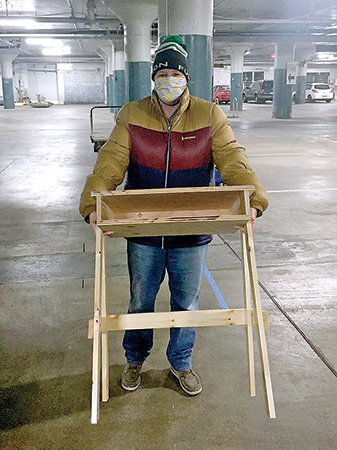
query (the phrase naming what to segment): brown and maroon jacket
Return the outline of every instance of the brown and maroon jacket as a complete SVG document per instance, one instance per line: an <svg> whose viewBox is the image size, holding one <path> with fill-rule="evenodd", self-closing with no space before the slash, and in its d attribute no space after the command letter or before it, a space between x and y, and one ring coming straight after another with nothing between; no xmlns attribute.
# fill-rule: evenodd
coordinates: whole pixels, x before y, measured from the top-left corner
<svg viewBox="0 0 337 450"><path fill-rule="evenodd" d="M255 191L250 198L251 206L255 207L262 214L268 204L266 193L259 179L250 166L244 149L237 143L227 118L220 108L215 104L190 95L187 88L182 97L180 106L170 121L163 116L155 93L145 99L129 103L122 108L117 117L116 124L106 144L100 149L94 171L88 178L81 197L80 212L86 218L95 208L94 200L89 193L94 190L105 190L114 189L123 182L126 174L125 189L138 189L207 186L213 184L215 165L223 182L228 185L255 185ZM193 246L210 242L211 236L204 235L200 236L165 237L164 244L165 248ZM164 242L160 236L151 238L136 238L131 240L149 245L162 246Z"/></svg>

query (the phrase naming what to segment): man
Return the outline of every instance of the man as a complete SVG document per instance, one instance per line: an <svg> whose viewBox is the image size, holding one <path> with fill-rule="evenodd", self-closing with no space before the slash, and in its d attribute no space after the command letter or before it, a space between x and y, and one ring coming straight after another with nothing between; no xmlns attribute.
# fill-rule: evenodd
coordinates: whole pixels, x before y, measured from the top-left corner
<svg viewBox="0 0 337 450"><path fill-rule="evenodd" d="M126 189L138 189L207 186L211 184L215 165L224 183L230 185L254 185L256 189L250 197L252 222L265 210L268 204L265 191L258 178L249 165L245 151L236 141L227 118L220 108L215 104L190 95L187 85L189 78L186 49L180 36L168 36L156 52L152 74L154 89L151 97L126 104L118 114L115 126L106 144L100 149L93 174L89 176L81 197L80 211L95 232L96 226L95 201L90 196L90 191L114 189L121 184L127 172ZM198 300L207 248L213 237L207 235L179 236L132 238L127 239L128 263L130 282L130 298L129 313L153 312L155 300L166 271L168 275L171 311L198 310ZM192 369L192 353L196 336L195 328L172 328L166 354L173 374L178 380L182 389L189 395L198 395L202 389L200 379ZM127 364L122 374L121 384L124 389L130 391L137 389L141 381L140 373L142 365L150 353L153 341L153 330L131 330L125 332L123 343Z"/></svg>

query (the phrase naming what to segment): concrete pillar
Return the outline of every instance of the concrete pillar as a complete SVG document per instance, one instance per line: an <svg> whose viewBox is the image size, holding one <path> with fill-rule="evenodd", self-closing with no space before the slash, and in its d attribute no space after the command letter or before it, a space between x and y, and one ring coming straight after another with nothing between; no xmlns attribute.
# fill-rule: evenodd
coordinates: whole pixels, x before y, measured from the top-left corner
<svg viewBox="0 0 337 450"><path fill-rule="evenodd" d="M104 61L105 62L106 82L106 101L107 105L113 105L113 88L114 90L113 81L114 55L114 46L113 42L109 42L108 44L102 45L97 49L97 52Z"/></svg>
<svg viewBox="0 0 337 450"><path fill-rule="evenodd" d="M114 97L113 100L113 104L118 106L122 106L126 103L125 86L125 63L124 42L125 41L121 40L114 41L115 45L114 47L115 51L115 55L114 62L115 60L114 75L114 79L113 81L114 85L114 89L113 93ZM114 112L117 113L120 108L115 108Z"/></svg>
<svg viewBox="0 0 337 450"><path fill-rule="evenodd" d="M246 43L232 43L225 46L226 51L230 54L231 58L231 91L230 110L235 110L237 101L237 110L242 111L243 107L242 97L243 87L243 68L244 56L245 52L249 49L250 45Z"/></svg>
<svg viewBox="0 0 337 450"><path fill-rule="evenodd" d="M188 52L188 65L191 78L188 84L191 94L205 99L211 101L212 99L212 54L213 40L212 36L213 32L213 0L159 0L159 34L161 38L169 35L178 34L182 36Z"/></svg>
<svg viewBox="0 0 337 450"><path fill-rule="evenodd" d="M124 28L125 50L126 55L125 62L125 70L126 79L125 88L127 101L137 100L145 97L151 95L151 26L158 14L157 0L125 0L122 2L118 0L102 0L105 5L123 22Z"/></svg>
<svg viewBox="0 0 337 450"><path fill-rule="evenodd" d="M295 104L301 104L305 103L306 80L307 72L307 62L315 55L316 51L316 45L311 43L301 43L297 42L295 46L295 59L298 63L298 70L296 80L296 85Z"/></svg>
<svg viewBox="0 0 337 450"><path fill-rule="evenodd" d="M290 63L294 61L294 41L281 41L275 44L275 53L274 76L273 99L273 118L286 119L291 118L292 108L292 91L295 85L287 84L287 63Z"/></svg>
<svg viewBox="0 0 337 450"><path fill-rule="evenodd" d="M59 104L63 105L65 102L65 93L64 74L64 70L59 68L57 68L57 94L58 104Z"/></svg>
<svg viewBox="0 0 337 450"><path fill-rule="evenodd" d="M12 65L12 61L18 56L19 52L13 49L0 49L0 59L1 67L2 83L4 106L5 109L15 109L14 95L13 78Z"/></svg>
<svg viewBox="0 0 337 450"><path fill-rule="evenodd" d="M298 68L296 80L296 84L295 101L296 104L303 104L305 103L306 91L306 83L307 69L307 65L306 61L301 61L303 62L298 63Z"/></svg>

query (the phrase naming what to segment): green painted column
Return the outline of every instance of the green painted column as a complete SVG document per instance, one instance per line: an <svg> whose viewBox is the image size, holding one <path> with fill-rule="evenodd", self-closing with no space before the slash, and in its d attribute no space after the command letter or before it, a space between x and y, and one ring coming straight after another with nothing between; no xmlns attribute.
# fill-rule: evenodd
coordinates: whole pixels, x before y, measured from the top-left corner
<svg viewBox="0 0 337 450"><path fill-rule="evenodd" d="M184 35L183 37L188 53L188 65L191 78L188 84L191 95L197 96L209 101L212 101L212 37L210 36L194 34L196 35Z"/></svg>
<svg viewBox="0 0 337 450"><path fill-rule="evenodd" d="M232 43L230 44L225 44L224 49L228 52L231 57L231 90L230 109L231 111L235 110L242 111L243 107L242 97L243 87L243 73L244 55L251 45L248 43Z"/></svg>
<svg viewBox="0 0 337 450"><path fill-rule="evenodd" d="M298 64L298 74L296 78L296 84L295 103L298 104L303 104L305 103L306 91L306 80L307 68L307 64L306 62L302 62Z"/></svg>
<svg viewBox="0 0 337 450"><path fill-rule="evenodd" d="M125 104L125 70L115 70L114 73L114 100L113 104L115 105L122 106ZM115 112L118 112L119 108L115 108Z"/></svg>
<svg viewBox="0 0 337 450"><path fill-rule="evenodd" d="M4 109L15 109L14 90L13 84L12 61L20 54L15 49L5 48L0 50L1 75L2 77L2 87L3 93Z"/></svg>
<svg viewBox="0 0 337 450"><path fill-rule="evenodd" d="M158 4L159 12L159 34L161 40L168 35L177 34L181 35L187 48L188 56L188 65L191 78L188 84L191 94L205 99L211 102L212 98L212 69L213 33L213 0L159 0Z"/></svg>
<svg viewBox="0 0 337 450"><path fill-rule="evenodd" d="M275 46L275 62L274 75L273 98L273 110L272 117L279 119L290 119L292 112L292 91L295 85L287 84L287 63L294 62L294 42L285 40L277 43Z"/></svg>
<svg viewBox="0 0 337 450"><path fill-rule="evenodd" d="M242 111L243 107L242 95L243 89L243 72L239 72L237 73L231 73L231 83L230 104L230 110L232 111L237 109L238 111Z"/></svg>
<svg viewBox="0 0 337 450"><path fill-rule="evenodd" d="M106 104L111 106L113 97L113 80L114 52L113 53L114 48L113 41L101 46L97 49L97 52L104 61L105 62L106 84Z"/></svg>
<svg viewBox="0 0 337 450"><path fill-rule="evenodd" d="M13 82L12 78L6 78L2 77L2 87L3 93L4 109L13 109L15 108L14 95Z"/></svg>
<svg viewBox="0 0 337 450"><path fill-rule="evenodd" d="M107 105L113 105L114 99L114 74L110 73L107 77Z"/></svg>
<svg viewBox="0 0 337 450"><path fill-rule="evenodd" d="M151 63L143 61L131 61L126 63L125 75L126 79L126 97L131 101L138 100L146 97L151 95Z"/></svg>
<svg viewBox="0 0 337 450"><path fill-rule="evenodd" d="M296 91L295 94L295 104L305 104L306 90L307 66L307 62L316 54L316 44L308 42L296 42L295 47L295 60L297 63Z"/></svg>
<svg viewBox="0 0 337 450"><path fill-rule="evenodd" d="M280 119L290 119L292 112L292 93L293 85L287 85L286 82L287 69L281 69L279 68L274 70L274 77L273 110L273 117Z"/></svg>
<svg viewBox="0 0 337 450"><path fill-rule="evenodd" d="M113 105L122 106L126 103L126 98L125 89L126 85L125 78L125 63L124 44L124 40L114 40L114 52L115 50L114 59L115 63L114 70L114 78L113 83L114 87L113 94ZM117 114L120 108L114 108L114 112Z"/></svg>
<svg viewBox="0 0 337 450"><path fill-rule="evenodd" d="M158 7L157 0L145 0L141 1L135 0L125 0L122 2L119 0L101 0L122 22L124 27L125 68L125 101L131 101L138 100L151 94L151 26L158 16Z"/></svg>

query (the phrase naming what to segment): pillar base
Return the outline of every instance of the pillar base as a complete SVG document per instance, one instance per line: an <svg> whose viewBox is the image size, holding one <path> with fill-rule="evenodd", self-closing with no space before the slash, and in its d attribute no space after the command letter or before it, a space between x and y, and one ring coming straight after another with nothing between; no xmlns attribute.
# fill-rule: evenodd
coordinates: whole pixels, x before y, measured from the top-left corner
<svg viewBox="0 0 337 450"><path fill-rule="evenodd" d="M184 35L183 37L188 53L188 65L191 78L188 84L189 90L192 95L202 98L208 101L212 101L212 37L204 35Z"/></svg>
<svg viewBox="0 0 337 450"><path fill-rule="evenodd" d="M298 104L303 104L305 103L306 91L306 76L298 76L296 79L296 84L295 103Z"/></svg>
<svg viewBox="0 0 337 450"><path fill-rule="evenodd" d="M128 89L127 96L128 101L133 101L142 99L151 95L151 87L149 81L151 78L151 63L146 61L140 62L127 62L126 65L126 89ZM135 84L134 80L138 80Z"/></svg>
<svg viewBox="0 0 337 450"><path fill-rule="evenodd" d="M12 78L2 78L3 97L4 103L4 109L13 109L15 108L14 95L13 86L13 82Z"/></svg>
<svg viewBox="0 0 337 450"><path fill-rule="evenodd" d="M242 101L243 79L243 74L242 72L240 73L232 73L231 76L231 84L230 105L230 109L231 111L235 110L242 111Z"/></svg>
<svg viewBox="0 0 337 450"><path fill-rule="evenodd" d="M272 118L283 119L291 119L292 107L292 91L295 85L286 85L286 77L287 69L274 69L274 87L273 110Z"/></svg>
<svg viewBox="0 0 337 450"><path fill-rule="evenodd" d="M125 104L125 70L115 70L114 73L114 92L113 105L121 106ZM113 108L115 113L119 113L118 112L120 108Z"/></svg>

